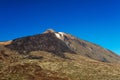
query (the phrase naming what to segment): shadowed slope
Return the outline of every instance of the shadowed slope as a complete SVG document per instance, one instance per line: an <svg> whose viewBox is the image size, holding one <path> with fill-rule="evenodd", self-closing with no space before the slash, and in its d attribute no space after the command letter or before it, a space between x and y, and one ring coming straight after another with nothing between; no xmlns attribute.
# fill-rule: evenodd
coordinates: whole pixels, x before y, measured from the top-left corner
<svg viewBox="0 0 120 80"><path fill-rule="evenodd" d="M59 39L55 37L54 33L45 33L47 34L42 34L33 36L25 37L13 40L11 44L6 46L6 47L11 49L14 50L15 50L22 54L26 54L32 51L40 51L38 50L45 51L52 52L52 53L61 57L64 57L64 54L62 53L67 52L74 52L70 49L69 48L64 42Z"/></svg>

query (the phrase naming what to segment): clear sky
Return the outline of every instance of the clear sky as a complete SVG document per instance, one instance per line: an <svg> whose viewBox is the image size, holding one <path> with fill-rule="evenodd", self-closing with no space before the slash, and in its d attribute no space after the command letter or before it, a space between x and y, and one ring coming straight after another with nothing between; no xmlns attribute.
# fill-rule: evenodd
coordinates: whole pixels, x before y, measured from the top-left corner
<svg viewBox="0 0 120 80"><path fill-rule="evenodd" d="M120 0L0 0L0 41L4 41L13 39L24 36L42 33L45 30L49 28L55 29L57 31L61 31L69 33L75 36L88 41L98 44L115 52L119 54L120 54Z"/></svg>

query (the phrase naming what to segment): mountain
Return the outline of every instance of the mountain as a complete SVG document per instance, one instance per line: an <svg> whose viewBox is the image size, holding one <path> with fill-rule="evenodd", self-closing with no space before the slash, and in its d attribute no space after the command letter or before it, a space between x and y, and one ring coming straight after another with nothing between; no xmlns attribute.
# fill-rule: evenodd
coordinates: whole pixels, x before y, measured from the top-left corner
<svg viewBox="0 0 120 80"><path fill-rule="evenodd" d="M69 34L62 32L57 32L53 30L50 29L41 34L25 37L16 39L11 42L12 43L6 46L6 47L12 50L18 51L21 54L27 54L32 51L47 51L52 53L58 56L63 57L65 58L64 53L67 52L74 54L79 54L83 56L88 57L92 59L93 59L105 62L118 62L120 61L120 57L111 51L101 47L97 45L84 40L79 39Z"/></svg>
<svg viewBox="0 0 120 80"><path fill-rule="evenodd" d="M90 42L80 39L77 38L69 34L62 32L57 32L53 30L49 29L41 34L19 38L13 40L8 44L3 44L7 42L3 42L0 45L0 80L120 80L120 65L119 60L120 62L120 57L113 52L100 46Z"/></svg>

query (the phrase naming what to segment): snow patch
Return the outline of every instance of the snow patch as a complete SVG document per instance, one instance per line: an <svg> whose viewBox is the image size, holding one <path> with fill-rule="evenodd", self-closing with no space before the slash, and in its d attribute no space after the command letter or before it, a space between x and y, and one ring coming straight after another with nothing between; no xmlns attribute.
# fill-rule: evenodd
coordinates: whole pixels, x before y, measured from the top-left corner
<svg viewBox="0 0 120 80"><path fill-rule="evenodd" d="M56 37L62 40L64 40L64 37L65 33L61 32L57 32L59 33L55 33Z"/></svg>
<svg viewBox="0 0 120 80"><path fill-rule="evenodd" d="M66 33L61 32L57 32L63 37L65 34Z"/></svg>
<svg viewBox="0 0 120 80"><path fill-rule="evenodd" d="M56 37L60 39L61 39L61 37L59 33L55 33Z"/></svg>

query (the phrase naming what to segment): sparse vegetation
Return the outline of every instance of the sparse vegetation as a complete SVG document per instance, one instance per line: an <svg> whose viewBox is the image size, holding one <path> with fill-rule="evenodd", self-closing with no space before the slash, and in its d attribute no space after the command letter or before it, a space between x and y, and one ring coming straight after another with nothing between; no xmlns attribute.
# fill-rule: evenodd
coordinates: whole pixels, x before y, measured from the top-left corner
<svg viewBox="0 0 120 80"><path fill-rule="evenodd" d="M101 47L83 40L80 40L68 34L67 34L63 37L65 37L63 41L55 37L54 33L50 33L46 33L29 37L20 38L12 41L12 43L8 45L0 45L0 80L120 80L120 67L119 60L120 62L120 57L116 55L112 52Z"/></svg>
<svg viewBox="0 0 120 80"><path fill-rule="evenodd" d="M65 53L66 57L71 58L69 59L64 59L57 56L55 56L50 53L48 54L50 55L44 56L49 53L48 52L40 51L37 51L30 53L31 55L35 54L36 55L41 54L39 55L43 56L43 59L39 59L37 58L35 59L21 58L20 57L18 61L10 63L11 62L1 62L0 73L0 80L119 80L120 78L120 64L108 63L101 62L84 57L79 55L67 53Z"/></svg>

